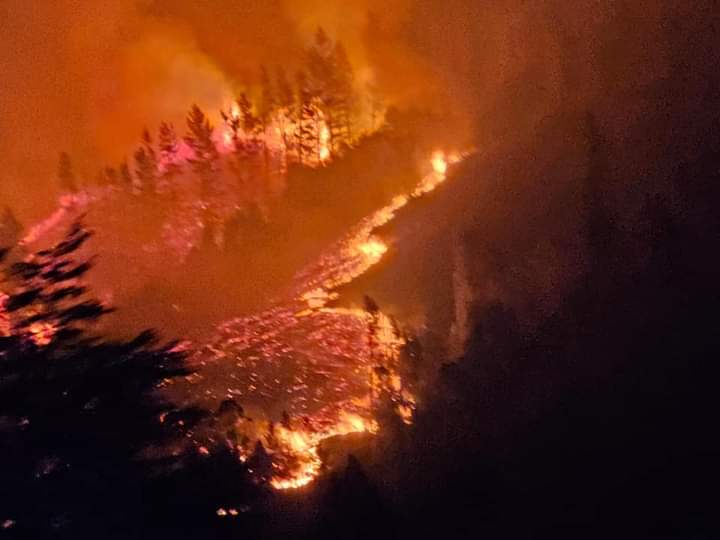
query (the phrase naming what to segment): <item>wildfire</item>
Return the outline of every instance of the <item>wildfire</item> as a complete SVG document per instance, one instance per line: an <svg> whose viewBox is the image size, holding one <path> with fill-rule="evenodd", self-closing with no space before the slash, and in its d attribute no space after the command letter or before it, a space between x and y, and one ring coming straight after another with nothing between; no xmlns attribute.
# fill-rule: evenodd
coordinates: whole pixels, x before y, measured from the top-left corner
<svg viewBox="0 0 720 540"><path fill-rule="evenodd" d="M448 164L444 152L440 151L435 151L432 156L431 161L432 167L434 172L439 175L445 176L447 172Z"/></svg>
<svg viewBox="0 0 720 540"><path fill-rule="evenodd" d="M38 322L30 325L29 330L30 339L37 345L41 347L47 345L51 342L56 329L51 323Z"/></svg>
<svg viewBox="0 0 720 540"><path fill-rule="evenodd" d="M413 390L401 376L401 358L406 339L391 317L381 311L370 308L333 306L331 302L338 299L337 288L356 279L378 263L389 251L389 244L375 232L413 199L431 191L446 178L434 162L441 158L446 167L461 157L437 152L430 157L432 171L423 178L411 194L395 196L389 204L363 219L313 264L298 273L290 299L261 313L229 321L218 328L217 338L197 353L198 364L205 365L208 357L218 360L209 364L226 371L206 379L221 383L216 394L206 389L205 394L215 394L215 399L238 398L245 405L257 407L261 411L284 409L282 423L263 419L263 413L253 414L254 420L240 419L234 425L235 439L244 441L239 449L239 459L252 463L256 443L260 442L270 458L271 470L250 472L268 480L273 489L284 490L301 488L311 483L321 472L323 465L319 450L326 439L351 433L375 434L379 429L377 413L390 407L405 424L412 424L416 401Z"/></svg>
<svg viewBox="0 0 720 540"><path fill-rule="evenodd" d="M375 237L374 237L365 242L361 243L358 247L358 249L362 254L375 261L380 259L388 250L387 245L381 240Z"/></svg>
<svg viewBox="0 0 720 540"><path fill-rule="evenodd" d="M319 157L320 161L324 163L330 158L330 150L329 146L330 140L330 132L325 122L322 122L319 135L319 144L320 142Z"/></svg>
<svg viewBox="0 0 720 540"><path fill-rule="evenodd" d="M237 102L233 101L231 105L230 111L231 113L231 117L236 120L240 118L240 114L241 114L240 108Z"/></svg>
<svg viewBox="0 0 720 540"><path fill-rule="evenodd" d="M332 437L346 435L352 433L376 433L378 429L377 423L373 420L369 420L358 415L342 411L336 423L320 431L316 432L300 429L289 429L283 426L276 429L275 435L279 442L279 453L295 457L298 464L291 470L282 471L270 481L271 486L279 490L300 488L309 484L317 477L322 465L322 461L318 453L319 446L321 442Z"/></svg>

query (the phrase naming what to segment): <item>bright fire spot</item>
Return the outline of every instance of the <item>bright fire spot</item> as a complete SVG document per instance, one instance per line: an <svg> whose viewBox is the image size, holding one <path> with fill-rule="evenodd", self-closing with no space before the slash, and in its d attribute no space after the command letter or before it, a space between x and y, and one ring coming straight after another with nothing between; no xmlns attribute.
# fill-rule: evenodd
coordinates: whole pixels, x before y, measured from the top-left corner
<svg viewBox="0 0 720 540"><path fill-rule="evenodd" d="M237 102L233 101L231 105L231 115L233 119L238 119L240 116L240 110L239 106Z"/></svg>
<svg viewBox="0 0 720 540"><path fill-rule="evenodd" d="M233 134L232 130L228 127L228 128L224 130L223 135L222 133L223 145L227 148L229 148L232 144Z"/></svg>
<svg viewBox="0 0 720 540"><path fill-rule="evenodd" d="M386 244L377 238L373 237L358 246L358 250L366 256L372 259L378 260L386 253L388 249Z"/></svg>
<svg viewBox="0 0 720 540"><path fill-rule="evenodd" d="M37 322L30 325L29 329L30 337L35 344L40 347L48 345L50 343L55 332L55 327L49 323Z"/></svg>
<svg viewBox="0 0 720 540"><path fill-rule="evenodd" d="M448 163L445 156L444 152L440 151L435 151L432 156L431 160L433 171L439 175L443 175L443 176L447 173Z"/></svg>
<svg viewBox="0 0 720 540"><path fill-rule="evenodd" d="M335 424L317 432L300 429L289 429L283 426L277 427L275 431L275 436L278 441L278 453L294 457L296 464L293 468L277 474L270 481L271 486L277 489L296 489L310 484L317 476L322 465L322 461L318 453L319 446L322 441L332 437L346 435L352 433L376 433L378 429L377 423L373 420L366 419L356 414L348 413L343 411Z"/></svg>
<svg viewBox="0 0 720 540"><path fill-rule="evenodd" d="M319 136L320 146L319 157L321 162L324 162L328 160L330 156L329 142L330 140L330 132L326 124L323 122L320 132Z"/></svg>

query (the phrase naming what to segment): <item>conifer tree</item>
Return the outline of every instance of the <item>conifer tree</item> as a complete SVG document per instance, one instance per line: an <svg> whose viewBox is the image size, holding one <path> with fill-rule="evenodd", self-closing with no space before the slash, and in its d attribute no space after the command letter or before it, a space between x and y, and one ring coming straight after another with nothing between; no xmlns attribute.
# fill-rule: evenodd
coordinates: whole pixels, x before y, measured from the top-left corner
<svg viewBox="0 0 720 540"><path fill-rule="evenodd" d="M170 163L175 163L179 149L178 146L178 140L173 125L167 122L161 122L158 133L158 145L161 159L165 164L166 172Z"/></svg>
<svg viewBox="0 0 720 540"><path fill-rule="evenodd" d="M3 382L0 404L5 419L0 466L3 488L14 496L3 499L3 515L17 521L16 531L35 538L65 533L70 537L89 537L86 532L111 523L125 523L128 515L144 516L142 503L134 498L150 478L139 459L140 452L150 443L166 444L182 435L175 428L158 422L158 416L173 407L153 394L162 379L188 374L182 355L171 350L172 344L157 348L154 334L146 331L130 341L104 341L95 332L97 320L110 310L92 297L83 282L91 261L76 261L76 255L91 234L77 222L61 242L13 265L0 259L0 289L7 293L5 307L12 321L10 334L0 337L0 378Z"/></svg>
<svg viewBox="0 0 720 540"><path fill-rule="evenodd" d="M341 42L337 42L333 52L333 71L328 106L328 121L333 148L336 152L349 145L352 140L352 110L354 103L354 74L345 49Z"/></svg>
<svg viewBox="0 0 720 540"><path fill-rule="evenodd" d="M219 153L212 138L213 130L208 118L197 105L193 105L186 120L188 132L184 140L193 152L193 157L189 160L194 171L201 179L203 193L207 196L210 192L218 167Z"/></svg>
<svg viewBox="0 0 720 540"><path fill-rule="evenodd" d="M122 187L127 189L131 189L134 182L127 160L126 159L119 165L119 181Z"/></svg>
<svg viewBox="0 0 720 540"><path fill-rule="evenodd" d="M265 66L261 66L260 71L260 76L261 94L259 112L259 118L262 123L263 130L266 130L272 118L272 116L277 107L277 99L276 92Z"/></svg>
<svg viewBox="0 0 720 540"><path fill-rule="evenodd" d="M175 130L173 125L167 122L161 122L158 134L158 145L160 158L160 162L162 166L162 190L166 189L171 186L174 180L180 173L182 169L179 159L179 144Z"/></svg>
<svg viewBox="0 0 720 540"><path fill-rule="evenodd" d="M277 105L281 108L291 110L295 103L295 95L291 85L288 80L285 72L282 68L278 68L276 80L277 96Z"/></svg>
<svg viewBox="0 0 720 540"><path fill-rule="evenodd" d="M297 111L294 91L288 80L285 72L282 68L278 68L276 80L277 95L277 105L279 109L280 128L286 153L289 153L294 148L294 142L292 134L290 133L292 124L296 121L297 115Z"/></svg>
<svg viewBox="0 0 720 540"><path fill-rule="evenodd" d="M308 86L313 96L319 98L324 105L327 102L330 96L328 95L331 90L334 66L333 65L333 46L331 41L323 29L319 27L316 32L313 43L307 51Z"/></svg>
<svg viewBox="0 0 720 540"><path fill-rule="evenodd" d="M298 158L299 164L312 165L319 161L319 111L309 85L309 81L306 74L302 71L298 73L297 79L299 102L299 114L296 132L296 141Z"/></svg>
<svg viewBox="0 0 720 540"><path fill-rule="evenodd" d="M240 117L244 136L254 142L255 142L259 134L260 129L262 128L261 119L256 116L253 111L253 106L247 95L243 91L238 101L238 105L240 112Z"/></svg>
<svg viewBox="0 0 720 540"><path fill-rule="evenodd" d="M140 146L134 153L135 167L135 177L136 181L134 187L136 192L151 191L154 179L154 170L151 158L147 153L144 146Z"/></svg>
<svg viewBox="0 0 720 540"><path fill-rule="evenodd" d="M157 171L158 167L157 156L153 146L151 137L148 130L144 129L142 135L142 146L135 151L136 174L139 190L148 193L154 193L156 190Z"/></svg>

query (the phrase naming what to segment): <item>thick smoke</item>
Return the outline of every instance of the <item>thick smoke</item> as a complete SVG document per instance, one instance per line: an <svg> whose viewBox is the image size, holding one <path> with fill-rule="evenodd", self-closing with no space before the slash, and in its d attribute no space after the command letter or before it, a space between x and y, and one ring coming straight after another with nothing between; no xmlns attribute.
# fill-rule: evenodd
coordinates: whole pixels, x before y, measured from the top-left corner
<svg viewBox="0 0 720 540"><path fill-rule="evenodd" d="M294 1L282 0L242 2L167 0L84 2L65 0L34 2L7 0L0 5L2 90L0 94L0 131L4 145L0 160L0 196L28 220L45 215L56 197L55 171L58 151L68 150L82 175L92 179L100 165L113 164L132 152L144 125L154 130L161 119L181 123L189 106L195 101L213 115L241 89L256 83L259 65L285 66L291 74L302 64L303 48L319 24L347 46L360 87L377 89L389 103L403 108L430 107L464 125L482 147L501 144L523 133L531 135L549 117L593 108L615 135L648 112L639 93L665 78L693 53L694 36L703 35L710 14L681 2L547 2L543 3L409 0ZM615 100L627 98L631 109L617 107Z"/></svg>
<svg viewBox="0 0 720 540"><path fill-rule="evenodd" d="M303 60L303 49L319 24L346 43L358 73L358 85L374 81L375 75L367 65L373 54L365 52L365 25L368 9L383 7L378 3L267 2L113 1L87 3L70 0L31 3L11 0L0 5L3 45L0 50L3 87L0 96L0 130L4 144L0 174L0 194L3 203L15 207L25 220L35 220L52 209L57 192L55 177L58 152L69 151L80 176L92 179L100 165L113 164L130 155L144 126L154 129L162 119L181 123L191 103L197 103L218 121L217 110L236 96L240 89L256 83L259 65L285 66L291 75ZM383 14L392 21L405 11L406 3L400 3ZM394 71L415 69L406 58L394 64Z"/></svg>

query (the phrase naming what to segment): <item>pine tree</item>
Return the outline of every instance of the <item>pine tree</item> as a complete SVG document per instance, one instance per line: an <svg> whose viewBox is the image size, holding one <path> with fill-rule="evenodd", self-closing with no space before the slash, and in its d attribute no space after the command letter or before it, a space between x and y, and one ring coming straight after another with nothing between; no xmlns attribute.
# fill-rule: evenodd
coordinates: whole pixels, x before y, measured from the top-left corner
<svg viewBox="0 0 720 540"><path fill-rule="evenodd" d="M151 137L148 130L144 129L142 135L142 146L135 151L136 173L136 177L139 185L139 189L147 193L155 193L156 189L157 170L158 168L157 156L153 146Z"/></svg>
<svg viewBox="0 0 720 540"><path fill-rule="evenodd" d="M275 94L275 90L265 66L261 66L260 71L261 96L260 98L259 117L261 124L263 136L262 144L264 165L263 169L265 185L269 185L271 173L270 168L270 153L268 145L268 129L273 120L277 106L277 99Z"/></svg>
<svg viewBox="0 0 720 540"><path fill-rule="evenodd" d="M65 152L61 152L59 157L58 176L60 188L64 192L76 193L78 191L76 178L74 173L69 155Z"/></svg>
<svg viewBox="0 0 720 540"><path fill-rule="evenodd" d="M14 495L3 500L3 513L17 521L17 528L27 532L29 537L44 537L61 531L72 537L89 537L79 533L112 523L124 523L134 511L141 520L144 504L133 498L149 480L149 472L138 460L139 452L150 443L166 444L181 435L175 428L158 422L158 415L172 408L153 393L162 379L188 374L183 356L167 347L157 348L152 332L146 332L129 341L108 342L95 335L96 321L110 310L90 296L82 280L92 264L73 259L91 234L77 223L60 243L16 264L0 264L0 285L9 295L5 306L13 322L10 335L0 338L0 377L3 381L0 408L8 422L3 433L3 456L0 466L3 488Z"/></svg>
<svg viewBox="0 0 720 540"><path fill-rule="evenodd" d="M267 70L265 66L260 66L260 75L261 95L259 111L259 117L263 127L263 130L266 130L272 118L272 116L277 107L277 99L276 94Z"/></svg>
<svg viewBox="0 0 720 540"><path fill-rule="evenodd" d="M352 141L352 110L354 103L354 74L345 49L341 42L337 42L333 52L333 71L328 106L328 120L333 148L336 152L350 145Z"/></svg>
<svg viewBox="0 0 720 540"><path fill-rule="evenodd" d="M296 141L298 158L299 164L313 165L319 161L319 138L320 134L319 125L320 119L317 105L309 85L307 75L302 71L298 73L297 79L299 102L299 114L296 132Z"/></svg>
<svg viewBox="0 0 720 540"><path fill-rule="evenodd" d="M238 103L242 127L245 137L254 142L256 141L260 130L262 128L261 119L256 116L253 111L253 106L247 95L243 92L240 96Z"/></svg>
<svg viewBox="0 0 720 540"><path fill-rule="evenodd" d="M277 103L279 107L288 110L292 109L295 103L295 95L291 86L288 80L285 72L282 68L278 68L276 81L277 93Z"/></svg>
<svg viewBox="0 0 720 540"><path fill-rule="evenodd" d="M119 167L119 179L121 186L127 189L131 189L134 182L127 160L124 160Z"/></svg>
<svg viewBox="0 0 720 540"><path fill-rule="evenodd" d="M163 177L170 180L180 173L181 169L178 155L180 148L175 130L172 124L165 122L161 122L158 132L158 147L160 150L160 160L163 166Z"/></svg>
<svg viewBox="0 0 720 540"><path fill-rule="evenodd" d="M179 175L182 170L179 160L179 145L176 133L172 124L163 121L160 125L158 135L158 145L160 156L160 161L162 168L162 173L161 177L163 185L158 187L164 190L168 188L172 189L172 185L175 178Z"/></svg>
<svg viewBox="0 0 720 540"><path fill-rule="evenodd" d="M188 132L185 138L186 144L193 150L193 157L189 160L194 172L200 179L202 196L205 200L202 220L204 228L204 237L214 239L217 245L220 241L220 220L217 210L217 200L220 195L220 190L217 184L220 155L212 138L213 130L208 118L197 105L193 105L186 119Z"/></svg>
<svg viewBox="0 0 720 540"><path fill-rule="evenodd" d="M219 154L212 137L213 129L207 117L197 105L193 105L186 119L188 131L184 141L193 150L193 157L189 160L194 171L200 177L203 192L205 196L209 194L218 168Z"/></svg>
<svg viewBox="0 0 720 540"><path fill-rule="evenodd" d="M308 81L309 88L313 95L319 98L324 105L329 98L328 94L331 90L334 69L333 62L333 46L331 41L323 29L319 27L316 32L313 43L307 51Z"/></svg>
<svg viewBox="0 0 720 540"><path fill-rule="evenodd" d="M307 52L308 72L308 86L313 98L317 100L319 108L322 112L322 119L330 133L330 144L332 151L337 152L349 145L352 137L351 114L354 99L353 84L353 72L344 46L339 42L334 44L320 27L315 36L314 42Z"/></svg>
<svg viewBox="0 0 720 540"><path fill-rule="evenodd" d="M277 104L280 112L279 116L281 125L280 127L284 146L287 155L294 147L293 135L291 134L292 126L296 121L297 117L297 111L294 93L292 87L288 81L285 72L282 68L278 68L276 80L277 96Z"/></svg>
<svg viewBox="0 0 720 540"><path fill-rule="evenodd" d="M136 182L134 187L137 192L150 191L152 190L154 179L154 169L152 161L150 157L143 146L141 146L134 152Z"/></svg>

